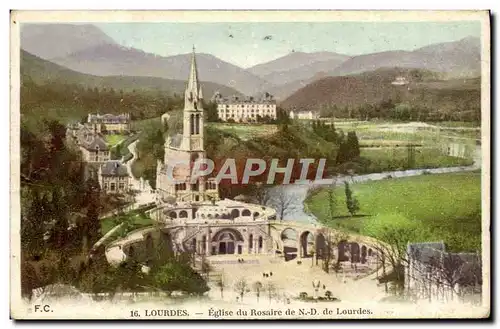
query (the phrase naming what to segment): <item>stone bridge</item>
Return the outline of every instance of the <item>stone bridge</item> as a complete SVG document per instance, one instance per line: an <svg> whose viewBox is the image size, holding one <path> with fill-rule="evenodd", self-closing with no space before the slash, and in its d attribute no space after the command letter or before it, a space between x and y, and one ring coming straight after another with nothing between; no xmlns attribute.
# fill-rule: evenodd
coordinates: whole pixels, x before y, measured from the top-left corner
<svg viewBox="0 0 500 329"><path fill-rule="evenodd" d="M328 252L333 252L333 258L341 262L348 261L355 263L366 263L368 258L376 256L376 252L377 240L369 237L345 233L337 230L313 223L305 223L290 221L279 221L269 224L273 250L277 254L281 254L286 260L307 258L324 259Z"/></svg>

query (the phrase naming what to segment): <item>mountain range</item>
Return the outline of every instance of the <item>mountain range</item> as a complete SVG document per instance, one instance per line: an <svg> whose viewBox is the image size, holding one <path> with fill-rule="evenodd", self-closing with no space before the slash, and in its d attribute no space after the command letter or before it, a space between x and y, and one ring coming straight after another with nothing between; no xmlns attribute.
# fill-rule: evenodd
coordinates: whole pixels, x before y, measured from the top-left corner
<svg viewBox="0 0 500 329"><path fill-rule="evenodd" d="M89 88L97 87L99 89L105 88L125 91L130 92L136 90L140 90L148 92L161 92L171 95L175 93L182 95L184 92L186 84L184 80L165 79L154 77L120 76L99 76L86 74L71 70L67 68L35 56L21 49L20 73L22 82L28 79L33 82L40 85L54 84L74 84ZM241 95L238 91L229 87L211 82L202 82L202 86L205 93L209 95L218 91L229 94Z"/></svg>
<svg viewBox="0 0 500 329"><path fill-rule="evenodd" d="M424 69L440 73L447 78L480 76L480 39L473 36L457 41L430 45L411 51L390 51L354 56L349 56L332 52L293 52L280 58L245 69L222 60L210 54L197 54L198 67L201 79L207 83L212 82L214 87L220 86L222 94L234 89L246 95L255 95L268 91L279 100L284 100L308 85L325 77L344 76L391 67ZM66 24L27 24L21 29L21 48L36 56L77 72L104 77L111 76L125 80L132 76L135 81L154 81L143 78L159 78L175 81L184 81L188 75L191 53L165 57L145 52L139 49L121 46L97 27L89 24L78 25ZM230 87L225 90L222 86Z"/></svg>

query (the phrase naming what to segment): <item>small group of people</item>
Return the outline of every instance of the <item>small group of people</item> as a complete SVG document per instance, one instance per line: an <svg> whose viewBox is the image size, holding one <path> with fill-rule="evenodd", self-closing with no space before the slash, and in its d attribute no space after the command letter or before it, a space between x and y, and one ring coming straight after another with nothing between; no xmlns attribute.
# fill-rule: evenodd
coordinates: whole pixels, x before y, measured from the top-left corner
<svg viewBox="0 0 500 329"><path fill-rule="evenodd" d="M238 259L238 263L244 263L245 262L244 259L240 258Z"/></svg>
<svg viewBox="0 0 500 329"><path fill-rule="evenodd" d="M268 278L266 277L271 277L273 273L271 272L267 273L263 273L263 277Z"/></svg>

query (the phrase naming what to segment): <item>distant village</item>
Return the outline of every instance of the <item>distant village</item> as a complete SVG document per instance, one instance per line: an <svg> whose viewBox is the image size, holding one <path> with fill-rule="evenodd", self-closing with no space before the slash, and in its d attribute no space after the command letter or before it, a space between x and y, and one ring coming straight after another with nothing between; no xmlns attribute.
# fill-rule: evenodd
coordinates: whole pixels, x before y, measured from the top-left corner
<svg viewBox="0 0 500 329"><path fill-rule="evenodd" d="M93 178L98 181L102 190L107 193L126 194L129 190L129 175L126 166L119 160L110 160L110 146L105 139L105 135L124 135L130 133L130 114L122 114L118 115L106 114L102 115L96 114L88 114L87 122L68 125L67 136L70 145L80 150L85 164L85 179Z"/></svg>

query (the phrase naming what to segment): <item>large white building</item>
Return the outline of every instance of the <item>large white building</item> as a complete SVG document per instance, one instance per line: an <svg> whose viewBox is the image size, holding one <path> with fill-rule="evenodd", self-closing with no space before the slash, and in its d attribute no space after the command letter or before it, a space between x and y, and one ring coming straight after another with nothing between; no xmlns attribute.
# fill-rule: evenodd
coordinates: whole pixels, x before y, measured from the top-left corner
<svg viewBox="0 0 500 329"><path fill-rule="evenodd" d="M276 102L273 96L266 92L261 98L233 96L229 98L225 98L219 93L214 94L214 100L217 104L218 116L220 120L225 121L232 120L236 122L257 122L261 120L275 120L277 116Z"/></svg>

